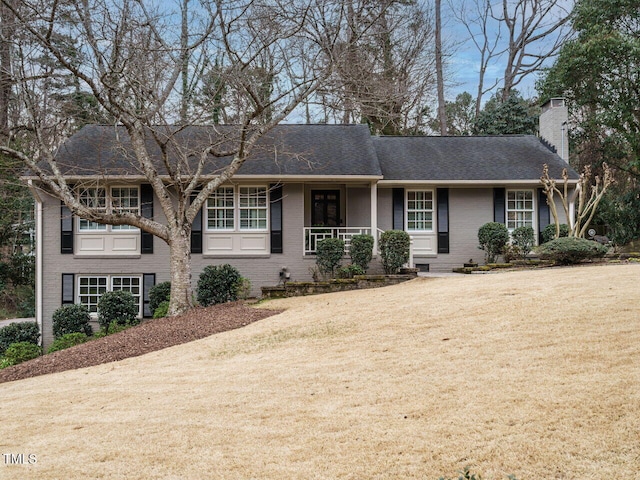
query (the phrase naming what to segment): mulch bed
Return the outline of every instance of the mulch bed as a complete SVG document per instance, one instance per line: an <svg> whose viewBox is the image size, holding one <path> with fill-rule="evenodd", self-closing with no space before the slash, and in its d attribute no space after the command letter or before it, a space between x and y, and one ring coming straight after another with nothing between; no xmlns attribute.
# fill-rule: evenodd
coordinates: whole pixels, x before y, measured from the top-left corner
<svg viewBox="0 0 640 480"><path fill-rule="evenodd" d="M59 351L13 366L0 370L0 383L7 382L52 373L98 365L140 355L207 337L217 333L239 328L278 313L274 310L252 308L240 302L234 302L203 308L195 308L180 316L149 320L135 327L67 349Z"/></svg>

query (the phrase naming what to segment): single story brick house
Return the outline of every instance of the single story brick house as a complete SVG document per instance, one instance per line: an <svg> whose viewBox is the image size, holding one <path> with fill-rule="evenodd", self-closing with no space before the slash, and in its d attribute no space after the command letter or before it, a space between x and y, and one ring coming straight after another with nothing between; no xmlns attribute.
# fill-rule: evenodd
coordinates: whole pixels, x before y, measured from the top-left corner
<svg viewBox="0 0 640 480"><path fill-rule="evenodd" d="M412 237L412 263L423 271L448 271L472 259L482 260L483 254L478 248L477 231L486 221L504 222L510 230L523 225L532 226L537 234L552 221L540 181L543 165L548 164L551 176L558 179L569 164L536 136L414 137L373 137L366 125L279 125L262 138L254 153L229 183L215 190L192 225L191 251L194 281L206 265L230 263L251 281L255 294L261 286L279 284L283 270L294 280L310 280L318 240L335 235L348 241L354 234L367 233L375 236L388 229L405 229ZM31 180L36 201L37 249L36 314L43 333L43 344L52 343L52 313L63 304L84 303L94 312L101 294L110 290L130 290L138 301L141 316L149 317L148 291L156 283L170 279L168 245L135 227L103 225L73 216L59 200L38 191L36 177ZM56 160L70 182L81 186L87 202L117 201L120 205L162 221L162 211L146 178L127 160L126 133L122 127L88 125L71 137L57 152ZM190 143L210 134L210 127L187 127L182 133L182 141ZM212 158L209 174L214 175L219 161ZM573 182L579 177L572 169L568 169ZM371 269L380 271L379 263L374 261Z"/></svg>

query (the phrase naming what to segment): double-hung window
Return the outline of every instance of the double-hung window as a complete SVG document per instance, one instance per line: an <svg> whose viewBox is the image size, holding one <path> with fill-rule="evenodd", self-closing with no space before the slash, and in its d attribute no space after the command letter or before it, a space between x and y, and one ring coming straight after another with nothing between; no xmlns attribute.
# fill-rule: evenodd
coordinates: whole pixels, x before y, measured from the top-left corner
<svg viewBox="0 0 640 480"><path fill-rule="evenodd" d="M141 305L142 307L142 283L141 276L117 275L97 275L95 276L78 276L78 302L87 306L90 312L94 314L98 312L98 304L101 297L106 291L117 291L122 290L129 291L134 297L140 317L142 314Z"/></svg>
<svg viewBox="0 0 640 480"><path fill-rule="evenodd" d="M81 204L86 207L98 210L102 212L106 212L106 194L104 188L91 187L79 189L78 198ZM82 231L105 231L108 226L96 222L80 218L79 223L79 229Z"/></svg>
<svg viewBox="0 0 640 480"><path fill-rule="evenodd" d="M429 190L409 190L407 193L407 231L429 232L433 231L433 191Z"/></svg>
<svg viewBox="0 0 640 480"><path fill-rule="evenodd" d="M139 187L112 187L109 192L109 197L106 189L102 187L84 187L78 190L78 199L84 206L104 212L130 212L139 214L140 210ZM85 232L95 231L98 232L127 230L134 230L137 228L129 225L118 225L110 226L93 221L79 218L79 230Z"/></svg>
<svg viewBox="0 0 640 480"><path fill-rule="evenodd" d="M507 193L507 228L511 231L517 228L529 226L533 228L534 209L533 190L509 190Z"/></svg>
<svg viewBox="0 0 640 480"><path fill-rule="evenodd" d="M244 186L239 188L229 187L220 187L208 198L206 206L207 220L207 229L211 231L267 231L268 191L266 186Z"/></svg>

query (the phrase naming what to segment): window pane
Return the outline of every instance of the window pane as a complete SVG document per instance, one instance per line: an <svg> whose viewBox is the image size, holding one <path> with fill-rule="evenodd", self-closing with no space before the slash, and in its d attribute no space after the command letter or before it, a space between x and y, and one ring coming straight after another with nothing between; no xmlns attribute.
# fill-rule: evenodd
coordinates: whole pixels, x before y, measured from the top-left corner
<svg viewBox="0 0 640 480"><path fill-rule="evenodd" d="M433 191L407 191L407 229L413 231L433 231Z"/></svg>
<svg viewBox="0 0 640 480"><path fill-rule="evenodd" d="M239 228L242 230L262 230L267 229L267 191L266 187L241 187L239 191L239 209L240 223Z"/></svg>
<svg viewBox="0 0 640 480"><path fill-rule="evenodd" d="M216 190L207 200L207 228L210 230L229 230L234 228L234 189L231 187L223 187Z"/></svg>
<svg viewBox="0 0 640 480"><path fill-rule="evenodd" d="M114 213L121 212L131 212L139 215L139 192L137 187L116 187L111 190L113 209ZM112 230L130 230L137 228L129 225L118 225L112 227Z"/></svg>

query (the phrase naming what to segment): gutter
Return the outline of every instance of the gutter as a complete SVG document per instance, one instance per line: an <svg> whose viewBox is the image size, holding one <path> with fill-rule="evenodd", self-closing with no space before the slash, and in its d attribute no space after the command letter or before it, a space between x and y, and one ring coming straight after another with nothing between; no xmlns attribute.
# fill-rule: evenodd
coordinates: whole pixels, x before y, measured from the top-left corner
<svg viewBox="0 0 640 480"><path fill-rule="evenodd" d="M35 219L36 241L35 239L36 249L35 276L35 308L36 322L41 332L40 341L40 347L43 343L43 315L42 304L43 282L43 257L42 253L43 245L43 234L42 230L43 224L43 204L42 199L33 184L33 182L30 178L28 181L28 187L35 201L34 210Z"/></svg>

